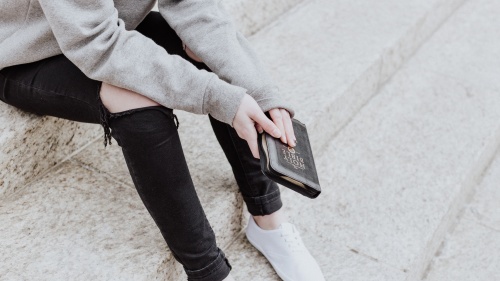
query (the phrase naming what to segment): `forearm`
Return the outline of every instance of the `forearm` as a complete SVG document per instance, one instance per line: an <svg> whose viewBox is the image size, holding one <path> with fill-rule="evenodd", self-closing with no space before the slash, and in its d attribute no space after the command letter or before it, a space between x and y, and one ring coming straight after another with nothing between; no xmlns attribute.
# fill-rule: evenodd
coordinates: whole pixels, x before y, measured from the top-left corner
<svg viewBox="0 0 500 281"><path fill-rule="evenodd" d="M247 90L231 85L221 80L214 74L196 69L193 65L178 56L169 55L165 50L138 32L126 30L123 21L119 19L112 0L105 0L93 1L91 6L85 0L75 1L61 1L39 0L63 53L67 57L90 78L133 91L145 96L169 108L180 109L199 114L211 114L216 118L231 125L241 99Z"/></svg>
<svg viewBox="0 0 500 281"><path fill-rule="evenodd" d="M185 0L181 1L167 0L159 0L159 6L160 12L191 50L215 73L222 79L230 83L248 89L247 93L253 97L264 111L278 107L286 108L293 116L293 111L287 103L279 97L278 90L248 41L243 36L235 27L226 11L213 0Z"/></svg>

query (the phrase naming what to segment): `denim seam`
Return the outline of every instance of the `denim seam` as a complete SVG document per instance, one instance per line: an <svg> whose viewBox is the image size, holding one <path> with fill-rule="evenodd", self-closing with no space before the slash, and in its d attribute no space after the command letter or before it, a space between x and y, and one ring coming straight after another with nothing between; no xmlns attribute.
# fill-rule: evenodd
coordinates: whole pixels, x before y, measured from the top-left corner
<svg viewBox="0 0 500 281"><path fill-rule="evenodd" d="M248 205L248 209L249 213L253 216L263 216L271 214L280 209L283 205L282 201L280 199L276 199L278 200L273 201L266 205Z"/></svg>
<svg viewBox="0 0 500 281"><path fill-rule="evenodd" d="M53 94L57 96L74 100L82 103L94 109L94 105L84 100L79 99L72 96L63 95L55 91L48 90L35 87L31 85L28 85L17 80L12 79L2 74L0 74L3 78L4 77L6 82L11 82L23 87L30 89L32 89L43 92ZM102 83L97 86L97 96L99 103L100 123L104 130L104 146L106 147L107 143L111 144L111 136L109 130L108 122L106 114L105 108L100 99L99 94L101 87Z"/></svg>
<svg viewBox="0 0 500 281"><path fill-rule="evenodd" d="M104 130L104 146L106 147L108 143L111 144L111 135L109 131L108 118L109 111L105 108L100 98L100 91L102 84L102 82L97 85L97 93L98 107L100 115L100 124ZM84 100L79 99L72 96L63 95L55 91L43 89L30 85L28 85L17 80L9 78L0 72L0 75L5 78L5 81L11 82L23 87L47 93L53 94L57 96L66 98L74 100L82 103L94 109L94 105ZM46 62L44 62L37 68L41 68ZM37 74L30 80L33 81Z"/></svg>
<svg viewBox="0 0 500 281"><path fill-rule="evenodd" d="M95 106L91 104L86 101L73 97L65 95L60 94L57 92L49 90L42 89L29 85L27 85L19 81L15 80L9 78L4 76L6 80L6 81L13 82L19 85L29 88L37 90L44 92L55 94L55 95L73 99L80 102L84 103L90 106L90 107L94 107Z"/></svg>
<svg viewBox="0 0 500 281"><path fill-rule="evenodd" d="M222 253L218 252L218 255L215 260L214 260L209 264L202 268L201 269L193 270L186 269L186 272L191 274L196 273L198 273L204 271L208 269L215 264L218 265L218 263L220 259L221 254ZM211 270L210 272L212 272ZM203 275L202 277L204 277Z"/></svg>
<svg viewBox="0 0 500 281"><path fill-rule="evenodd" d="M280 193L279 189L273 192L262 196L254 197L243 196L244 200L245 199L251 200L254 205L265 205L273 202L279 199L280 199L279 193Z"/></svg>
<svg viewBox="0 0 500 281"><path fill-rule="evenodd" d="M185 269L186 273L190 279L202 279L212 274L217 271L225 264L227 264L226 262L226 258L222 256L221 251L220 249L217 258L212 262L208 265L201 269L197 270L191 270ZM200 273L203 273L203 271L208 271L206 270L210 269L207 273L202 275ZM196 275L198 276L193 277L189 275L191 275ZM202 276L199 276L196 274L200 274ZM211 269L209 268L213 266L213 268Z"/></svg>

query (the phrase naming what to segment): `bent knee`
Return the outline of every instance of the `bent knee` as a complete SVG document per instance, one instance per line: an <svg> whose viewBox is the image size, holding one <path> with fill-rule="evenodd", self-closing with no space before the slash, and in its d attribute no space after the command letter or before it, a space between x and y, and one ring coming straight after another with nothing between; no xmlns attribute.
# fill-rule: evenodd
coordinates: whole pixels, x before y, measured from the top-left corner
<svg viewBox="0 0 500 281"><path fill-rule="evenodd" d="M114 86L103 82L100 91L100 97L103 104L111 113L123 112L128 110L151 106L156 106L160 104L144 96L129 90Z"/></svg>

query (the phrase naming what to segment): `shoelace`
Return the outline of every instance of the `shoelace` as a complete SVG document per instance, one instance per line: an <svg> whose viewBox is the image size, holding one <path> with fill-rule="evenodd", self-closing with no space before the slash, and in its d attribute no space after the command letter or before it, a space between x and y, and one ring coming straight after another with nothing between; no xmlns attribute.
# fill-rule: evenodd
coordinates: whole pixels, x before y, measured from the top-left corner
<svg viewBox="0 0 500 281"><path fill-rule="evenodd" d="M302 251L306 248L305 247L296 228L292 225L288 226L281 225L280 228L282 229L281 234L281 236L284 240L292 252L298 252Z"/></svg>

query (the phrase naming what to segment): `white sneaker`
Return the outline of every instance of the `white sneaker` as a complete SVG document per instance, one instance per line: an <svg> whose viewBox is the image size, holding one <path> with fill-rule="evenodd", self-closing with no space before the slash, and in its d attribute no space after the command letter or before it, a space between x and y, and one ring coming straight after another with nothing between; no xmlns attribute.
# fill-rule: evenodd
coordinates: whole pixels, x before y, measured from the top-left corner
<svg viewBox="0 0 500 281"><path fill-rule="evenodd" d="M278 275L285 281L325 281L324 277L316 261L309 252L303 243L298 231L294 225L290 223L282 223L276 230L264 230L257 225L252 216L250 216L248 225L246 229L246 236L250 243L262 253L269 261Z"/></svg>

